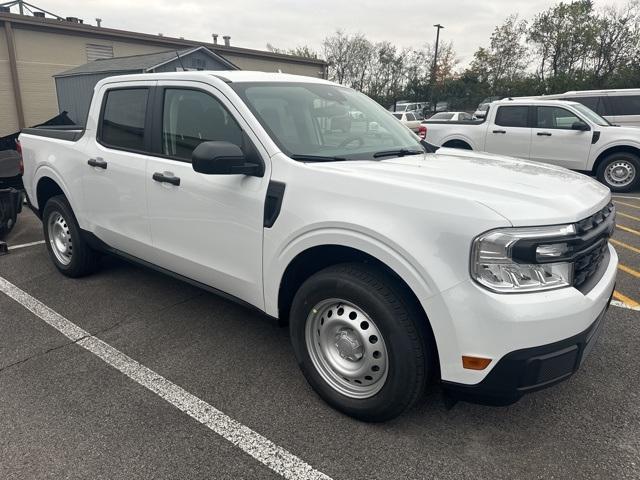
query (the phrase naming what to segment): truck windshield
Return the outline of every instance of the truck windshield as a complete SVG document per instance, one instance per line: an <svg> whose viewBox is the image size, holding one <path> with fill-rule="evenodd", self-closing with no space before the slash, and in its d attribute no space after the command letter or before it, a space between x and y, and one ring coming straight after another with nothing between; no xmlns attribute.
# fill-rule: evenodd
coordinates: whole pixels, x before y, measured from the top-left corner
<svg viewBox="0 0 640 480"><path fill-rule="evenodd" d="M602 126L611 126L611 123L589 108L579 103L576 103L572 106L591 121L597 125Z"/></svg>
<svg viewBox="0 0 640 480"><path fill-rule="evenodd" d="M425 151L417 137L388 111L366 96L348 88L325 84L288 82L257 82L230 84L247 105L280 149L290 157L306 161L314 157L337 158L344 160L373 160L374 154L382 151L417 152Z"/></svg>

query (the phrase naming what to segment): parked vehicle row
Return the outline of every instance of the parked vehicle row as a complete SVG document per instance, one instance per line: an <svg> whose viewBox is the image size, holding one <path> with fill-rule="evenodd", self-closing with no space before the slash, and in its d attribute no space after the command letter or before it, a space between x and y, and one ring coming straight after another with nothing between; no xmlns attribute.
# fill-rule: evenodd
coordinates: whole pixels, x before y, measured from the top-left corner
<svg viewBox="0 0 640 480"><path fill-rule="evenodd" d="M295 357L310 385L330 404L347 414L369 421L389 420L414 404L434 379L454 398L501 405L517 401L523 394L552 385L573 375L595 342L614 288L618 257L607 241L614 228L615 213L609 190L590 178L564 169L472 151L441 149L435 152L376 103L355 91L324 80L290 75L232 71L214 72L151 73L106 78L97 83L85 128L25 129L20 136L24 160L24 185L32 207L42 219L46 243L52 262L62 274L77 278L96 270L99 251L120 255L216 292L289 323ZM574 104L548 113L538 104L501 104L486 124L466 125L474 147L485 146L496 139L525 139L532 117L540 130L565 139L566 146L554 143L536 145L535 152L561 150L567 155L578 146L578 136L609 142L606 124ZM343 122L336 129L332 118L351 118L359 111L368 122ZM577 130L564 129L576 123L574 116L584 120ZM435 132L445 124L428 124Z"/></svg>
<svg viewBox="0 0 640 480"><path fill-rule="evenodd" d="M624 192L636 188L640 180L640 128L612 126L608 121L580 103L546 99L516 99L493 102L486 119L482 121L460 123L444 122L432 122L421 126L421 136L434 145L479 151L522 158L555 165L596 175L598 179L613 191Z"/></svg>

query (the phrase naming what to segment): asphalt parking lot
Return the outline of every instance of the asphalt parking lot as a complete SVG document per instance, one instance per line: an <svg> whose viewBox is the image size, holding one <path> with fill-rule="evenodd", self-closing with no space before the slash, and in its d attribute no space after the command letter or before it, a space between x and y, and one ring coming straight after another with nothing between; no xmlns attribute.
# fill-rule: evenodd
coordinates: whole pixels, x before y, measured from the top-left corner
<svg viewBox="0 0 640 480"><path fill-rule="evenodd" d="M10 283L20 302L0 292L0 479L75 478L167 478L265 479L270 478L395 479L562 479L566 478L639 479L640 467L640 194L616 198L619 225L613 240L621 261L614 307L610 309L602 336L579 372L562 385L527 396L513 406L496 408L461 403L447 411L435 387L418 408L386 424L365 424L342 415L325 405L307 385L295 362L286 330L256 313L184 283L113 258L106 258L98 274L79 280L66 279L55 270L42 243L41 223L25 210L9 238L10 254L0 257L0 277Z"/></svg>

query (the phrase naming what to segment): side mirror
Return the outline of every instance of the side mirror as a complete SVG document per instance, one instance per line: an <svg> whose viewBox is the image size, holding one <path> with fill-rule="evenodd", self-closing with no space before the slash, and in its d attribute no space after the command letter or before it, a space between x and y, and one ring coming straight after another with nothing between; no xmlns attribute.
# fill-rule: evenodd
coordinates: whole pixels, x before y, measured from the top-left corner
<svg viewBox="0 0 640 480"><path fill-rule="evenodd" d="M263 166L254 162L248 162L240 147L232 143L224 141L209 141L199 144L192 153L192 166L194 171L205 174L224 175L231 175L238 174L254 176L262 176L263 172Z"/></svg>
<svg viewBox="0 0 640 480"><path fill-rule="evenodd" d="M590 127L585 123L581 121L577 121L572 124L571 128L572 130L583 131L589 131Z"/></svg>

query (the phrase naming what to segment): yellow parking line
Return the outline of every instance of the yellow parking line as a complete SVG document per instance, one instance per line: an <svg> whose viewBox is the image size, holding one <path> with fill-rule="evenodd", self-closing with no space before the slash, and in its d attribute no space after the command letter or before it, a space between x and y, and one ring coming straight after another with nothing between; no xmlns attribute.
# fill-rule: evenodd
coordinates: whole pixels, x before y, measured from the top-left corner
<svg viewBox="0 0 640 480"><path fill-rule="evenodd" d="M640 231L632 229L626 226L620 225L616 225L616 227L624 231L640 236Z"/></svg>
<svg viewBox="0 0 640 480"><path fill-rule="evenodd" d="M614 202L615 203L633 208L638 209L640 209L640 206L634 204L630 204L625 202L621 202L617 200L613 200Z"/></svg>
<svg viewBox="0 0 640 480"><path fill-rule="evenodd" d="M617 214L617 215L634 220L635 221L640 221L640 217L638 217L626 214L618 211Z"/></svg>
<svg viewBox="0 0 640 480"><path fill-rule="evenodd" d="M610 239L609 241L613 244L627 249L636 253L640 254L640 249L639 249L635 247L619 241L614 239Z"/></svg>
<svg viewBox="0 0 640 480"><path fill-rule="evenodd" d="M623 264L618 264L618 268L622 271L636 277L636 278L640 278L640 272L637 271Z"/></svg>
<svg viewBox="0 0 640 480"><path fill-rule="evenodd" d="M640 303L639 303L632 299L617 291L614 291L613 296L616 300L620 301L627 305L631 307L640 307Z"/></svg>

